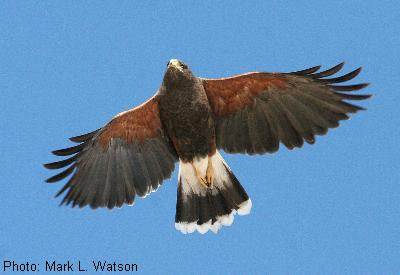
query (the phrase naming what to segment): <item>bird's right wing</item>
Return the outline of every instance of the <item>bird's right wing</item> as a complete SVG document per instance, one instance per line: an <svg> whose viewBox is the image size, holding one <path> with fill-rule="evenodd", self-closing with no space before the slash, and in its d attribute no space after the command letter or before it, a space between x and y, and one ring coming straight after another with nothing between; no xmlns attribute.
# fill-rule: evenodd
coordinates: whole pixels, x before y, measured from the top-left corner
<svg viewBox="0 0 400 275"><path fill-rule="evenodd" d="M62 203L70 204L81 207L89 205L93 208L102 207L120 207L124 203L133 204L136 194L142 197L157 189L164 179L170 177L177 160L176 153L164 131L160 120L157 94L145 103L137 107L116 116L105 126L91 133L71 138L70 140L81 144L69 148L53 151L56 156L72 156L61 161L45 164L47 169L59 169L69 166L66 170L48 179L47 182L54 182L59 181L72 174L72 176L60 191L57 196L67 191Z"/></svg>
<svg viewBox="0 0 400 275"><path fill-rule="evenodd" d="M368 84L344 85L334 85L352 79L358 75L362 68L359 68L342 76L331 78L325 78L336 73L343 67L343 63L318 73L320 66L290 73L265 73L259 72L249 73L227 78L217 79L202 79L204 88L209 100L216 122L216 137L217 147L223 149L229 153L238 153L259 154L278 151L280 141L288 148L301 147L304 141L311 143L315 143L315 135L324 135L329 128L337 127L340 120L348 119L347 113L353 113L364 108L349 103L343 100L361 100L370 97L369 95L352 95L344 92L348 92L364 88Z"/></svg>

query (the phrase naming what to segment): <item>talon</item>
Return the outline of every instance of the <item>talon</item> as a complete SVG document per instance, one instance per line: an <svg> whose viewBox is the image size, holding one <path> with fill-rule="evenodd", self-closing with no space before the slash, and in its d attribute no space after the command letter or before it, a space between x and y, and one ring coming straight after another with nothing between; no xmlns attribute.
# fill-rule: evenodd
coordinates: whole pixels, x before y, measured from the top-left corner
<svg viewBox="0 0 400 275"><path fill-rule="evenodd" d="M209 186L205 177L202 177L199 172L196 168L192 162L192 166L195 172L196 176L198 179L198 180L200 183L201 184L206 188L210 187Z"/></svg>
<svg viewBox="0 0 400 275"><path fill-rule="evenodd" d="M206 188L210 187L209 186L206 179L204 177L198 176L199 182Z"/></svg>
<svg viewBox="0 0 400 275"><path fill-rule="evenodd" d="M213 187L214 175L214 170L211 159L212 158L208 158L208 164L206 172L206 178L208 187L211 188Z"/></svg>

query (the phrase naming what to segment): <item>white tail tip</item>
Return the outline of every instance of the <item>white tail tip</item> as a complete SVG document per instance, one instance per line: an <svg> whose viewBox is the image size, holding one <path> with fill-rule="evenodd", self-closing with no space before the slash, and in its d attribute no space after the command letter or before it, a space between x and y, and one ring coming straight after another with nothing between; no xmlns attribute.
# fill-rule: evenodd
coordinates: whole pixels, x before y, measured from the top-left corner
<svg viewBox="0 0 400 275"><path fill-rule="evenodd" d="M183 234L192 233L195 231L197 231L202 234L204 234L210 230L214 233L218 233L219 229L223 226L229 226L233 223L235 214L242 215L246 215L250 213L252 205L250 197L247 201L242 202L237 210L232 210L229 214L221 216L217 216L215 221L213 224L211 219L205 223L198 226L197 221L188 223L189 222L185 222L175 223L175 228L183 233Z"/></svg>

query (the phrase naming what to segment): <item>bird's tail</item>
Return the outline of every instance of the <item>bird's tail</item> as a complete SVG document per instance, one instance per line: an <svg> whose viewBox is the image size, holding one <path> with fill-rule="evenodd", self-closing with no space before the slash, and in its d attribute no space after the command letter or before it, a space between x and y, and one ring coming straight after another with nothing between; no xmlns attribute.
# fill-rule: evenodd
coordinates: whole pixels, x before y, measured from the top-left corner
<svg viewBox="0 0 400 275"><path fill-rule="evenodd" d="M192 164L180 161L179 174L179 180L176 209L175 227L183 233L191 233L196 230L202 234L206 232L210 229L215 233L224 225L228 226L232 224L235 214L244 215L249 214L252 205L251 201L246 192L221 156L218 151L212 156L210 156L212 165L214 170L214 179L212 187L208 188L201 184L197 176L193 164L201 175L205 176L208 163L208 157L201 159L195 159Z"/></svg>

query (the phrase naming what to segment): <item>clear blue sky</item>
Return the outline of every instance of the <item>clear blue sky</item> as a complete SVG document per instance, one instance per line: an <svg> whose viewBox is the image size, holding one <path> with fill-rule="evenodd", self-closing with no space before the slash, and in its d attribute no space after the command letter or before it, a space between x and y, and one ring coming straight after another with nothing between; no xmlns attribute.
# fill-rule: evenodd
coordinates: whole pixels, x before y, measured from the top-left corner
<svg viewBox="0 0 400 275"><path fill-rule="evenodd" d="M142 274L400 274L400 211L399 118L400 10L398 1L365 1L262 1L252 3L243 1L204 1L188 4L165 1L161 5L146 1L63 1L2 1L0 9L0 140L1 148L0 259L43 264L44 260L80 260L88 265L92 259L137 263ZM359 113L323 137L318 137L315 145L292 151L284 149L275 154L252 157L241 155L224 155L252 199L254 208L249 216L236 217L234 224L218 233L183 235L174 228L177 178L175 173L158 191L145 199L138 199L135 206L111 211L57 207L60 200L53 197L62 184L47 185L43 180L53 174L42 167L42 163L58 160L48 151L71 145L66 138L99 128L117 113L139 104L154 94L160 85L167 61L172 58L179 58L189 64L197 76L220 77L252 71L293 71L320 64L331 66L346 60L345 72L362 65L364 70L357 80L373 83L365 91L375 95L372 99L362 103L369 111Z"/></svg>

